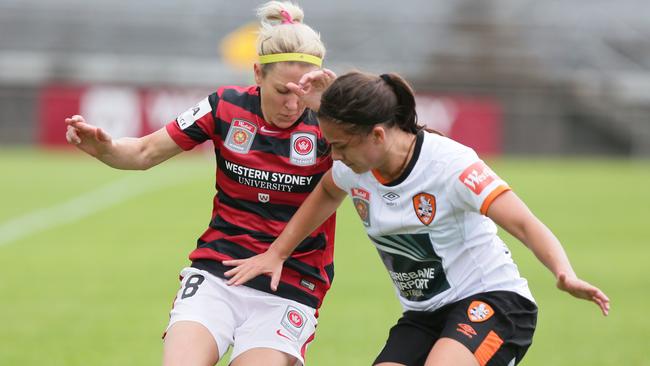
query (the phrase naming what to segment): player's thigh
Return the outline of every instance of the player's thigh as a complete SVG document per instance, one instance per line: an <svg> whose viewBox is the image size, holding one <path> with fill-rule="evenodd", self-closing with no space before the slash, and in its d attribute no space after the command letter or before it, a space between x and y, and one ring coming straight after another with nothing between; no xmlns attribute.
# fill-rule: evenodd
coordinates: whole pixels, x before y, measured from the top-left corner
<svg viewBox="0 0 650 366"><path fill-rule="evenodd" d="M168 330L165 336L163 351L163 366L213 366L218 362L219 358L218 348L214 338L208 329L201 324L193 321L177 321Z"/></svg>
<svg viewBox="0 0 650 366"><path fill-rule="evenodd" d="M465 345L453 339L447 338L440 338L434 345L425 362L425 366L479 366L478 361Z"/></svg>
<svg viewBox="0 0 650 366"><path fill-rule="evenodd" d="M246 358L255 357L265 350L269 350L269 358L277 361L277 365L284 365L287 360L292 360L291 364L303 364L308 345L314 339L317 322L315 315L316 309L294 301L251 289L241 289L248 293L247 307L250 315L235 331L234 337L235 341L232 353L233 360L237 360L241 355L248 354ZM290 355L291 359L285 358L283 354Z"/></svg>
<svg viewBox="0 0 650 366"><path fill-rule="evenodd" d="M265 348L253 348L242 353L233 360L230 365L235 366L262 365L269 366L292 366L296 364L297 360L296 358L284 352L275 349Z"/></svg>
<svg viewBox="0 0 650 366"><path fill-rule="evenodd" d="M454 303L446 315L446 324L440 335L440 339L433 348L431 357L442 357L448 354L456 355L465 354L464 352L448 352L461 345L465 347L465 351L473 355L478 364L489 366L506 366L518 364L525 354L532 341L537 315L537 307L527 299L515 293L506 291L496 291L476 294ZM443 352L437 352L436 348L444 345ZM442 343L443 338L449 340Z"/></svg>
<svg viewBox="0 0 650 366"><path fill-rule="evenodd" d="M244 316L237 309L241 309L237 295L220 279L207 272L192 268L185 268L181 273L181 287L177 293L170 315L169 323L164 337L167 351L176 356L184 351L178 344L184 341L178 336L188 334L187 338L196 341L201 350L212 353L208 356L220 359L234 341L234 329ZM172 330L175 334L173 338L168 339Z"/></svg>

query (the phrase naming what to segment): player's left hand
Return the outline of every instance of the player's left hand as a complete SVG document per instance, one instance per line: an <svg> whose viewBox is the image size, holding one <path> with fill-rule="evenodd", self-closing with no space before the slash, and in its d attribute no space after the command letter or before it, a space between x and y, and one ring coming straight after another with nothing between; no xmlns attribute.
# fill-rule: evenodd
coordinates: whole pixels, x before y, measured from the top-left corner
<svg viewBox="0 0 650 366"><path fill-rule="evenodd" d="M577 298L583 299L595 302L600 308L604 316L607 316L610 309L610 299L598 288L585 281L573 276L568 276L564 273L559 273L556 286L561 290L565 291Z"/></svg>
<svg viewBox="0 0 650 366"><path fill-rule="evenodd" d="M333 71L324 68L305 73L297 84L292 82L287 83L286 86L289 90L300 97L307 107L314 111L318 111L320 104L321 94L333 83L337 76Z"/></svg>
<svg viewBox="0 0 650 366"><path fill-rule="evenodd" d="M253 278L263 274L271 276L271 289L276 292L280 279L284 260L272 250L268 251L246 259L227 260L222 263L227 266L234 266L236 267L224 273L227 277L231 277L227 282L228 285L233 285L237 286L242 285Z"/></svg>

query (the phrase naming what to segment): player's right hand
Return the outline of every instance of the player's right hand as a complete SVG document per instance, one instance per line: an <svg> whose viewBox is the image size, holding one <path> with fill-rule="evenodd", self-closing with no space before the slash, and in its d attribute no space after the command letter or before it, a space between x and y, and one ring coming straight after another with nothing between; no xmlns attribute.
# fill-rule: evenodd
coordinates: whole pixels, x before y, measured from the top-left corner
<svg viewBox="0 0 650 366"><path fill-rule="evenodd" d="M246 259L239 259L223 261L223 265L236 267L224 273L229 279L226 284L239 286L260 275L265 274L271 276L271 289L276 292L280 279L284 260L272 250L268 250L265 252Z"/></svg>
<svg viewBox="0 0 650 366"><path fill-rule="evenodd" d="M67 125L66 138L69 144L73 144L83 151L91 155L96 157L108 151L112 144L112 139L110 135L102 129L87 123L81 115L76 115L65 119L65 124Z"/></svg>

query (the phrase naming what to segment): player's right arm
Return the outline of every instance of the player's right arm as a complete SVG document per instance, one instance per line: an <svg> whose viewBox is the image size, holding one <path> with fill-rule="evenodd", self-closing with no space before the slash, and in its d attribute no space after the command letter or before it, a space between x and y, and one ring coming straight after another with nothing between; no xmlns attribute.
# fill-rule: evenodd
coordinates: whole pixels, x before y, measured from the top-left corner
<svg viewBox="0 0 650 366"><path fill-rule="evenodd" d="M66 140L81 150L114 168L129 170L146 170L174 156L183 151L172 139L164 128L143 137L135 138L126 137L115 140L105 131L86 122L82 116L77 115L64 119L67 126Z"/></svg>
<svg viewBox="0 0 650 366"><path fill-rule="evenodd" d="M283 263L291 254L298 245L302 241L336 211L345 197L346 192L337 187L332 177L332 171L330 168L293 216L283 231L273 243L266 252L247 259L230 260L222 262L226 265L236 267L224 273L229 278L228 285L241 285L261 274L271 275L271 289L276 291L280 280Z"/></svg>

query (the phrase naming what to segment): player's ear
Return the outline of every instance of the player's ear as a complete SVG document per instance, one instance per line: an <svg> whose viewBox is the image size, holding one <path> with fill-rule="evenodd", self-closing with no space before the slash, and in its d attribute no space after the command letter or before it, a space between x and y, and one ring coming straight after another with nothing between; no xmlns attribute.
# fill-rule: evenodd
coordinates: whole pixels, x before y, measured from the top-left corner
<svg viewBox="0 0 650 366"><path fill-rule="evenodd" d="M371 131L370 135L373 142L380 144L381 144L385 143L386 139L386 131L384 127L379 125L375 125Z"/></svg>
<svg viewBox="0 0 650 366"><path fill-rule="evenodd" d="M255 81L258 86L261 85L262 80L263 78L263 74L261 65L259 63L255 63L254 66L254 73Z"/></svg>

